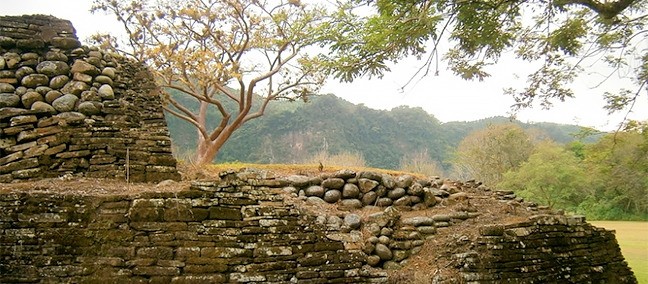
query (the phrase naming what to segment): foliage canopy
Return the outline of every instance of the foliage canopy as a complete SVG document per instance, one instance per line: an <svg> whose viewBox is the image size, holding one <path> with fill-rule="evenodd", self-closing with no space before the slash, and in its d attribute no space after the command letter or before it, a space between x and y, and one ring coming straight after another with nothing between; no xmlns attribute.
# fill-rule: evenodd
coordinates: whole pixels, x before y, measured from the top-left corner
<svg viewBox="0 0 648 284"><path fill-rule="evenodd" d="M528 75L526 87L520 90L510 88L504 91L515 98L514 110L539 104L547 108L557 101L562 101L575 95L568 85L579 75L601 62L607 65L602 82L615 75L631 79L636 88L604 94L609 112L619 111L632 106L642 91L648 90L648 49L645 44L648 39L648 0L597 1L593 0L470 0L349 0L342 5L341 13L346 19L343 26L334 27L338 41L332 45L332 54L326 58L332 62L345 64L332 69L332 74L343 81L349 81L366 74L371 77L380 77L389 70L389 64L411 54L424 59L425 63L414 76L439 72L439 60L445 60L452 72L466 79L483 80L490 76L488 67L497 63L503 54L513 54L519 59L529 62L538 69ZM374 9L367 14L367 7Z"/></svg>

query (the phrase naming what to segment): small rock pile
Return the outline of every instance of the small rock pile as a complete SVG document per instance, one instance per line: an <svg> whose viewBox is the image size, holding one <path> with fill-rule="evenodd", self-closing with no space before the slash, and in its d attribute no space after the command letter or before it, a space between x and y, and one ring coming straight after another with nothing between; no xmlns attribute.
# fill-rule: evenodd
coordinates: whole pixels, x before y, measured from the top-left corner
<svg viewBox="0 0 648 284"><path fill-rule="evenodd" d="M444 198L458 192L457 188L444 183L440 178L436 177L429 180L417 180L409 175L403 175L395 178L390 175L366 171L357 173L350 170L343 170L330 175L326 174L313 177L295 175L287 178L292 185L283 189L287 192L297 194L311 202L339 203L340 209L357 209L370 206L386 207L390 206L401 207L409 207L415 210L423 209L434 206Z"/></svg>
<svg viewBox="0 0 648 284"><path fill-rule="evenodd" d="M438 228L448 227L457 222L476 217L481 214L475 210L467 207L462 210L448 214L438 214L428 217L424 216L401 218L401 211L422 210L441 204L454 204L470 198L464 190L471 188L478 188L486 191L490 190L473 180L464 183L433 177L426 179L418 179L408 175L394 176L367 171L359 172L348 170L343 170L330 174L326 173L318 176L305 176L295 175L287 177L285 183L289 184L282 190L310 204L337 204L340 210L352 212L342 216L320 216L321 222L331 230L339 230L352 236L346 240L359 240L360 231L364 232L362 240L362 250L367 256L367 265L389 269L397 269L407 263L408 257L419 252L424 241L436 233ZM364 218L353 212L360 208L386 208L380 212L371 214ZM506 201L512 195L508 195L500 200Z"/></svg>

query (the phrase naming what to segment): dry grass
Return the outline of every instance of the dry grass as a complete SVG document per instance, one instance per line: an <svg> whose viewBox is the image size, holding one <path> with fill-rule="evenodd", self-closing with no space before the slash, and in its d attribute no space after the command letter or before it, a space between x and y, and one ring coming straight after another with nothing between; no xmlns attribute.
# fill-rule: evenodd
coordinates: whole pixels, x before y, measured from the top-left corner
<svg viewBox="0 0 648 284"><path fill-rule="evenodd" d="M321 173L332 173L337 171L346 169L358 172L363 171L370 171L388 174L396 176L407 174L419 178L425 178L425 175L414 173L395 170L377 169L377 168L350 166L335 166L325 165L322 171L319 170L319 164L264 164L242 163L221 163L206 166L203 170L213 174L226 170L233 170L238 171L245 168L252 169L257 169L270 171L278 175L291 175L295 174L312 175L317 175Z"/></svg>

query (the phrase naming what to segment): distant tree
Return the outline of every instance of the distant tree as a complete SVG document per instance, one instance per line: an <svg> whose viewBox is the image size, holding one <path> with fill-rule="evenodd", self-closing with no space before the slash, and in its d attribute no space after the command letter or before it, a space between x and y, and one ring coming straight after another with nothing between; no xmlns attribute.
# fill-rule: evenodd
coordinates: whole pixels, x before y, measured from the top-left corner
<svg viewBox="0 0 648 284"><path fill-rule="evenodd" d="M306 5L294 0L279 1L235 0L139 1L121 0L94 0L93 11L104 11L117 17L127 34L125 46L117 38L105 35L98 35L94 38L106 48L112 48L128 54L149 65L155 73L162 92L168 103L164 110L188 122L197 130L197 147L195 161L199 164L210 163L233 133L245 123L263 115L268 104L277 100L306 99L318 90L325 78L317 59L306 54L305 50L329 42L322 28L323 23L335 22L325 9L315 5ZM176 96L169 95L172 91L181 96L189 96L199 105L195 110L180 102ZM207 114L209 108L216 108L221 117L219 122L208 121ZM229 109L226 102L232 102L237 106L233 109ZM257 94L263 99L254 99Z"/></svg>
<svg viewBox="0 0 648 284"><path fill-rule="evenodd" d="M475 131L471 133L462 140L457 148L455 155L455 169L462 178L473 178L483 182L491 186L495 186L501 181L504 174L509 171L515 169L528 159L532 152L534 147L533 141L529 135L519 126L515 124L501 124L497 125L492 125L485 129Z"/></svg>
<svg viewBox="0 0 648 284"><path fill-rule="evenodd" d="M404 157L401 159L400 170L408 172L418 173L423 174L430 176L445 176L444 171L439 162L432 160L426 148L425 150L412 153L406 153Z"/></svg>
<svg viewBox="0 0 648 284"><path fill-rule="evenodd" d="M537 70L528 75L526 87L522 90L508 89L507 93L515 98L514 109L529 107L537 103L545 107L574 96L574 92L568 86L575 78L599 63L609 67L602 76L601 82L616 76L630 79L635 85L635 89L604 94L609 112L631 107L640 94L648 88L648 51L645 42L648 37L648 0L620 0L608 1L586 0L507 1L493 0L452 1L444 0L348 0L343 2L340 14L347 20L330 24L339 39L332 47L334 52L328 58L335 62L341 60L346 64L332 68L332 73L343 81L350 81L359 76L366 75L380 77L389 70L389 63L413 55L424 59L423 65L413 77L439 73L439 60L446 61L450 70L464 79L483 80L490 76L488 67L496 63L503 54L513 54L519 59L529 62L531 66L537 66ZM367 5L375 9L368 13Z"/></svg>
<svg viewBox="0 0 648 284"><path fill-rule="evenodd" d="M590 178L596 182L593 194L583 208L592 212L600 218L607 219L618 219L633 216L644 219L648 218L648 122L639 123L632 122L622 131L606 135L597 143L586 148L585 152Z"/></svg>
<svg viewBox="0 0 648 284"><path fill-rule="evenodd" d="M588 182L589 177L580 159L575 156L573 152L566 150L559 145L552 142L543 142L538 145L529 159L518 167L504 174L500 187L513 190L519 195L535 202L557 208L574 210L590 193L591 188Z"/></svg>

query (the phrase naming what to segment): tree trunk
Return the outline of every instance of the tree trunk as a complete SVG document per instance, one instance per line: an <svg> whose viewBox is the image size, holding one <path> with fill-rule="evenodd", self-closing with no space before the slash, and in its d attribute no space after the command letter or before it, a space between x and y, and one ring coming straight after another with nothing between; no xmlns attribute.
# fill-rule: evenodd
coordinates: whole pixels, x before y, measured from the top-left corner
<svg viewBox="0 0 648 284"><path fill-rule="evenodd" d="M232 134L240 125L235 125L233 124L226 127L223 131L215 140L211 141L203 139L199 139L198 145L196 153L196 163L199 165L209 164L213 162L214 159L222 147Z"/></svg>

